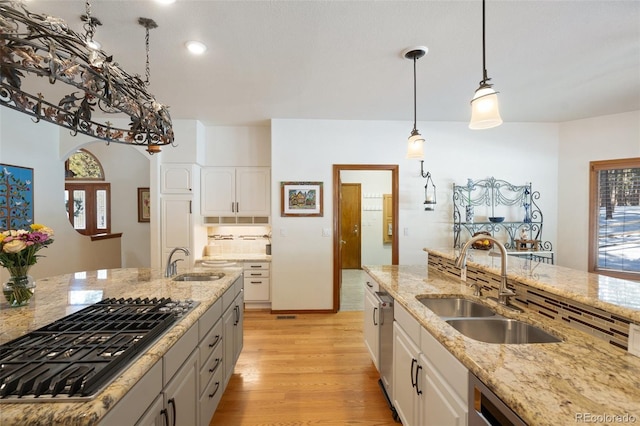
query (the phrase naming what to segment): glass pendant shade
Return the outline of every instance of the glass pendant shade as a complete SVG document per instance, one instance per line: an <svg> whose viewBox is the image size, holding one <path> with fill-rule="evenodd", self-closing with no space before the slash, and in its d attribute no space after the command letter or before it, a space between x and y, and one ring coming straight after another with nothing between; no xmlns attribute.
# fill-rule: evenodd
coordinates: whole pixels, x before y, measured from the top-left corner
<svg viewBox="0 0 640 426"><path fill-rule="evenodd" d="M417 131L412 133L408 140L407 156L405 157L408 159L424 159L424 144L425 140Z"/></svg>
<svg viewBox="0 0 640 426"><path fill-rule="evenodd" d="M490 86L481 86L475 93L474 97L471 102L472 108L472 114L469 126L470 129L486 129L495 127L501 125L503 121L500 115L499 110L497 94Z"/></svg>

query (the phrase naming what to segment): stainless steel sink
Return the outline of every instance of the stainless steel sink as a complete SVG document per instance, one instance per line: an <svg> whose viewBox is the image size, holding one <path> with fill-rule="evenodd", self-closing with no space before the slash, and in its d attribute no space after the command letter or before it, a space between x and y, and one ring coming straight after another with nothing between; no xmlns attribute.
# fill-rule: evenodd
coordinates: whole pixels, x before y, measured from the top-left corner
<svg viewBox="0 0 640 426"><path fill-rule="evenodd" d="M200 273L196 272L194 273L189 273L181 274L172 279L175 281L212 281L220 279L226 275L223 273L210 273L204 272Z"/></svg>
<svg viewBox="0 0 640 426"><path fill-rule="evenodd" d="M437 315L441 317L485 317L494 316L495 314L491 309L479 303L467 299L455 297L441 298L424 297L416 297L421 303L431 310Z"/></svg>
<svg viewBox="0 0 640 426"><path fill-rule="evenodd" d="M499 317L499 318L450 319L445 321L462 334L472 339L487 343L510 344L551 343L561 342L561 339L533 325L521 321Z"/></svg>

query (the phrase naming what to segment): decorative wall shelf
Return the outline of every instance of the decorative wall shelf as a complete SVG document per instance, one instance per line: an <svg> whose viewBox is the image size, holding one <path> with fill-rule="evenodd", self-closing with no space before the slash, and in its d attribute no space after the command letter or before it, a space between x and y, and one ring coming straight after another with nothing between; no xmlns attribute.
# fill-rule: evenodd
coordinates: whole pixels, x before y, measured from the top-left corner
<svg viewBox="0 0 640 426"><path fill-rule="evenodd" d="M479 181L468 180L466 185L453 185L453 214L454 248L460 248L466 240L478 232L487 232L502 241L507 249L515 254L535 253L535 258L546 257L553 263L552 242L542 240L543 220L543 214L536 202L540 197L540 192L532 190L532 184L517 185L490 177ZM522 239L537 244L529 243L529 250L523 250L523 246L517 244Z"/></svg>

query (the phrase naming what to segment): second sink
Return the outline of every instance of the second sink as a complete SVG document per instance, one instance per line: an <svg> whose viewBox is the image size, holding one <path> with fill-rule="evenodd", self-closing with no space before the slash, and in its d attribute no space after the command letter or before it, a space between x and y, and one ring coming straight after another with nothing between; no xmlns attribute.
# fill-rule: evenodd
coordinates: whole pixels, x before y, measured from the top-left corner
<svg viewBox="0 0 640 426"><path fill-rule="evenodd" d="M491 309L479 303L467 299L455 297L441 298L417 297L418 300L437 315L441 317L450 317L454 318L461 317L485 317L494 316L495 314Z"/></svg>
<svg viewBox="0 0 640 426"><path fill-rule="evenodd" d="M172 281L212 281L220 279L226 275L223 273L187 273L176 276Z"/></svg>
<svg viewBox="0 0 640 426"><path fill-rule="evenodd" d="M503 318L479 318L474 319L452 319L445 321L462 334L472 339L487 343L510 344L549 343L554 343L561 342L562 340L533 325L518 320Z"/></svg>

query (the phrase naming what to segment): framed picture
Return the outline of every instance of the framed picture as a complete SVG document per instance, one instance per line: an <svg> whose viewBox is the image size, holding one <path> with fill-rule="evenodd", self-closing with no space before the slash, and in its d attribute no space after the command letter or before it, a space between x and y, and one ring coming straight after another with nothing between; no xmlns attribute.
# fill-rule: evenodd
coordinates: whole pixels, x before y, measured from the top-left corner
<svg viewBox="0 0 640 426"><path fill-rule="evenodd" d="M138 188L138 222L150 222L150 188Z"/></svg>
<svg viewBox="0 0 640 426"><path fill-rule="evenodd" d="M14 230L23 229L28 229L30 225L34 223L34 189L33 184L34 172L32 168L23 167L4 164L0 164L0 231L12 229Z"/></svg>
<svg viewBox="0 0 640 426"><path fill-rule="evenodd" d="M319 217L323 216L323 182L281 182L281 217L293 216Z"/></svg>

